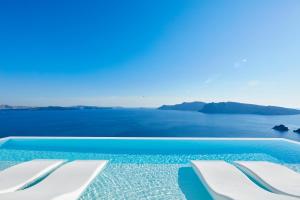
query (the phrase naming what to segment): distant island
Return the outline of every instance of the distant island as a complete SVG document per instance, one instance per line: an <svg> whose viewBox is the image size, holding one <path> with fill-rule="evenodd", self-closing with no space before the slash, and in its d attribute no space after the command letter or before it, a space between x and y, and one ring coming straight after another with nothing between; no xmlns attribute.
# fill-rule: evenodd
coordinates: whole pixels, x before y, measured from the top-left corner
<svg viewBox="0 0 300 200"><path fill-rule="evenodd" d="M287 108L274 106L266 106L251 104L242 103L234 102L226 102L214 103L194 102L185 102L181 104L171 105L164 105L158 108L158 109L163 110L169 110L192 111L196 111L209 114L247 114L268 115L295 115L300 114L300 110L296 109Z"/></svg>
<svg viewBox="0 0 300 200"><path fill-rule="evenodd" d="M189 102L184 102L184 103L172 105L164 105L158 108L161 110L171 110L188 111L199 111L203 109L203 107L207 104L203 102L193 102L187 103Z"/></svg>
<svg viewBox="0 0 300 200"><path fill-rule="evenodd" d="M296 109L273 106L265 106L252 104L248 104L236 102L224 102L216 103L194 102L184 102L184 103L172 105L164 105L158 108L160 110L168 110L189 111L200 112L208 114L245 114L268 115L295 115L300 114L300 110ZM48 106L40 107L20 106L0 105L0 110L43 110L93 110L106 109L123 108L121 107L110 107L88 106L81 105L75 106Z"/></svg>
<svg viewBox="0 0 300 200"><path fill-rule="evenodd" d="M286 126L282 124L281 125L277 125L272 128L274 130L276 130L280 132L284 132L289 131L289 128Z"/></svg>
<svg viewBox="0 0 300 200"><path fill-rule="evenodd" d="M298 129L293 131L293 132L298 133L300 134L300 128Z"/></svg>
<svg viewBox="0 0 300 200"><path fill-rule="evenodd" d="M66 107L62 106L51 106L39 107L21 106L16 106L4 105L0 105L0 110L79 110L102 109L112 109L112 107L107 107L89 106L70 106Z"/></svg>

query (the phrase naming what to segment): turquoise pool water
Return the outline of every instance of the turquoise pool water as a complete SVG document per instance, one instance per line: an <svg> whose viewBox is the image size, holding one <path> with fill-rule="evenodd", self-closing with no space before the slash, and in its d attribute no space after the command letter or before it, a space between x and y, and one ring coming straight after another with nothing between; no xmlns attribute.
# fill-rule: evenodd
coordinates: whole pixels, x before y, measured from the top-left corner
<svg viewBox="0 0 300 200"><path fill-rule="evenodd" d="M202 200L211 199L201 183L192 169L190 165L190 160L225 160L229 162L240 160L266 160L283 164L295 170L300 172L300 144L278 139L270 140L246 140L240 139L236 140L210 139L187 139L183 140L169 139L46 139L28 139L21 138L17 139L10 139L0 145L0 170L17 163L28 160L40 158L41 159L65 159L69 160L84 159L104 159L110 161L102 173L98 176L81 197L81 200L94 199L130 199L134 200L147 199L180 199L185 200L204 199Z"/></svg>

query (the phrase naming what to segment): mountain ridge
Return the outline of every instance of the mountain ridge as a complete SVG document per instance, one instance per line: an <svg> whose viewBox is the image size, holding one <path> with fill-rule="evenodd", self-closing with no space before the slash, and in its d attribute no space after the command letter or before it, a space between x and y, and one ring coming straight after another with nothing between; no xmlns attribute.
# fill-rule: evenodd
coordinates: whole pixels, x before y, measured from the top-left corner
<svg viewBox="0 0 300 200"><path fill-rule="evenodd" d="M170 105L163 105L157 109L164 110L173 110L190 111L198 111L202 109L206 103L204 102L200 102L196 101L198 102L184 102L180 104Z"/></svg>
<svg viewBox="0 0 300 200"><path fill-rule="evenodd" d="M207 103L201 102L200 101L201 105L199 105L199 102L185 102L181 104L169 105L164 105L158 108L160 110L172 110L191 111L195 111L204 113L209 114L246 114L269 115L295 115L300 114L300 110L298 109L288 108L276 106L266 106L254 104L235 102L229 102ZM201 109L194 109L198 107ZM184 107L184 109L181 108Z"/></svg>
<svg viewBox="0 0 300 200"><path fill-rule="evenodd" d="M0 105L0 110L80 110L97 109L111 109L114 107L108 107L90 106L85 106L81 105L75 106L40 106L36 107L26 106L16 106L4 105Z"/></svg>

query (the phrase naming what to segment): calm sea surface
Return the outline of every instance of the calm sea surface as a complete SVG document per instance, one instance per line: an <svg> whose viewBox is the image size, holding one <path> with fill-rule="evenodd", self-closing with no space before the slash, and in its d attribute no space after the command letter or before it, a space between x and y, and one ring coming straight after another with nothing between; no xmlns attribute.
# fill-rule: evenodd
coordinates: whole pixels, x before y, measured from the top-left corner
<svg viewBox="0 0 300 200"><path fill-rule="evenodd" d="M196 112L168 111L149 109L109 109L105 110L67 110L61 111L57 110L43 111L0 111L0 137L9 136L110 136L127 137L131 136L150 137L229 137L284 137L300 141L300 135L291 131L284 133L280 133L272 130L273 126L279 124L285 124L292 130L300 127L300 115L284 116L237 115L230 115L204 114Z"/></svg>

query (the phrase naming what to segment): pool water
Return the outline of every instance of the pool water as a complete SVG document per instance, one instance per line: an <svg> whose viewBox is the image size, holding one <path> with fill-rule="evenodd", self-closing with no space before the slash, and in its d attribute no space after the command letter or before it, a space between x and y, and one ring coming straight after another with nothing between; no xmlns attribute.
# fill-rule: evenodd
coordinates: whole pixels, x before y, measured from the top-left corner
<svg viewBox="0 0 300 200"><path fill-rule="evenodd" d="M185 139L181 140L175 139L110 139L106 138L98 139L92 139L88 138L82 139L68 139L32 138L28 139L22 138L17 138L4 141L0 147L0 169L6 168L20 162L33 159L65 159L69 160L84 159L98 159L109 160L109 164L105 168L87 189L79 200L96 199L114 199L118 200L125 199L133 200L148 199L146 200L167 199L177 200L211 199L207 192L191 167L190 160L225 160L229 162L240 160L265 160L283 164L299 172L300 172L300 147L299 143L278 139L253 139L249 140L239 139L228 140L220 139Z"/></svg>

